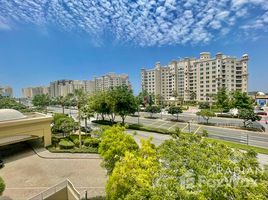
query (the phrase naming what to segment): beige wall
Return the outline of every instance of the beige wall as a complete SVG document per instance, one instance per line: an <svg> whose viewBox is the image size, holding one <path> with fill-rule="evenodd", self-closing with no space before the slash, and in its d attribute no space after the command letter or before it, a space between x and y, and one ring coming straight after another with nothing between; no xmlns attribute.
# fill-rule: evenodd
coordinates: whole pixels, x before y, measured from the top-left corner
<svg viewBox="0 0 268 200"><path fill-rule="evenodd" d="M47 146L51 145L51 129L50 125L51 123L52 117L48 117L42 116L44 117L29 118L16 120L10 121L4 121L0 122L0 139L3 138L12 136L17 135L30 135L34 136L43 137L44 139L44 146Z"/></svg>

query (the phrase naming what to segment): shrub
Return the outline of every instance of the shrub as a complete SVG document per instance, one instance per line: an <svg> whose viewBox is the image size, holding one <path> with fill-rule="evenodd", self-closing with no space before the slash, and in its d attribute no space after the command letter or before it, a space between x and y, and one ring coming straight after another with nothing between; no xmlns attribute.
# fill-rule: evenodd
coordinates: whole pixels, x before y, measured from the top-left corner
<svg viewBox="0 0 268 200"><path fill-rule="evenodd" d="M5 185L4 181L0 176L0 196L1 196L5 189Z"/></svg>
<svg viewBox="0 0 268 200"><path fill-rule="evenodd" d="M203 138L204 137L208 137L208 131L207 130L203 130L202 133Z"/></svg>
<svg viewBox="0 0 268 200"><path fill-rule="evenodd" d="M210 107L209 103L207 102L201 102L199 105L199 109L209 109Z"/></svg>
<svg viewBox="0 0 268 200"><path fill-rule="evenodd" d="M86 138L84 141L84 145L86 146L90 146L96 148L99 146L100 140L96 138Z"/></svg>
<svg viewBox="0 0 268 200"><path fill-rule="evenodd" d="M79 146L80 144L79 139L74 139L73 142L75 145L75 146Z"/></svg>
<svg viewBox="0 0 268 200"><path fill-rule="evenodd" d="M71 141L62 139L59 143L60 148L63 149L71 149L76 145Z"/></svg>

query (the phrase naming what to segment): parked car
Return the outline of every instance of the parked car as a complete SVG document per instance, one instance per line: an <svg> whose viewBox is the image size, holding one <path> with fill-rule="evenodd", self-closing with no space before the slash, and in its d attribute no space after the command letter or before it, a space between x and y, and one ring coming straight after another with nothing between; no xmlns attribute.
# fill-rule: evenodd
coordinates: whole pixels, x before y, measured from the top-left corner
<svg viewBox="0 0 268 200"><path fill-rule="evenodd" d="M0 168L3 168L4 167L4 163L3 160L0 160Z"/></svg>

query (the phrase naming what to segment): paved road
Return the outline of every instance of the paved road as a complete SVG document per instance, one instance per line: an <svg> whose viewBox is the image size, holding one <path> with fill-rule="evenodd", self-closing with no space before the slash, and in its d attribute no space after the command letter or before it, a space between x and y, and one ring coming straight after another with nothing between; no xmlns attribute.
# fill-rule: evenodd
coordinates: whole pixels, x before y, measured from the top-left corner
<svg viewBox="0 0 268 200"><path fill-rule="evenodd" d="M156 119L139 118L140 125L141 124L142 124L146 126L157 128L161 128L170 130L174 130L178 127L185 132L193 132L202 133L203 130L207 130L209 134L209 137L211 137L241 143L259 147L268 148L268 134L264 133L248 131L243 130L226 128L209 126L201 126L197 124L190 124L190 130L187 123L175 122L166 120ZM127 117L125 122L132 124L138 123L138 117ZM115 119L119 121L122 120L118 117Z"/></svg>
<svg viewBox="0 0 268 200"><path fill-rule="evenodd" d="M132 134L136 142L140 145L140 139L146 139L153 138L152 143L153 143L158 146L164 142L164 141L169 139L171 138L170 136L156 133L149 132L143 131L141 131L127 130L127 133ZM258 154L258 160L261 166L265 166L266 164L268 167L268 155L262 154ZM132 133L136 132L136 134L135 135Z"/></svg>
<svg viewBox="0 0 268 200"><path fill-rule="evenodd" d="M197 124L195 120L190 120L190 129L186 122L176 122L167 120L174 117L170 115L164 115L169 119L150 119L142 117L138 118L139 117L134 117L128 116L125 121L130 124L137 124L139 123L146 126L171 130L175 130L175 128L179 128L185 132L193 132L202 133L203 130L207 130L210 137L241 143L259 147L268 148L268 134L264 133L249 131L237 129L226 128L211 126L201 126ZM187 119L191 118L196 118L195 114L186 113L180 117L185 121L189 121ZM77 110L73 110L65 109L65 114L70 113L76 120L77 114ZM214 118L218 121L221 120L225 120L225 122L232 121L239 123L242 121L238 119ZM56 108L54 107L49 108L55 112L61 113L62 111L61 107ZM121 118L117 116L115 121L121 121ZM84 123L82 120L82 126ZM145 114L148 115L148 113ZM143 114L145 113L140 113Z"/></svg>

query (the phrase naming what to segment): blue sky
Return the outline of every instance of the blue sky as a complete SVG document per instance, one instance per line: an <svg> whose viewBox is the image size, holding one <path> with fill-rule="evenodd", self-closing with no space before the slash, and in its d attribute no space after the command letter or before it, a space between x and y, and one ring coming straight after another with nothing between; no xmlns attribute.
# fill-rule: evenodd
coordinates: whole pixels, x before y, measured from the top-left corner
<svg viewBox="0 0 268 200"><path fill-rule="evenodd" d="M213 56L218 52L239 57L246 53L250 55L249 78L249 90L261 90L268 91L268 55L268 0L183 0L179 1L171 0L162 1L146 0L131 1L123 0L43 0L1 0L0 8L0 85L9 85L14 88L16 96L20 96L21 87L44 85L48 85L50 81L66 78L71 79L90 79L95 75L101 75L108 72L128 73L136 94L140 88L140 71L141 67L152 68L157 61L166 64L173 59L189 56L197 57L201 51L210 51Z"/></svg>

